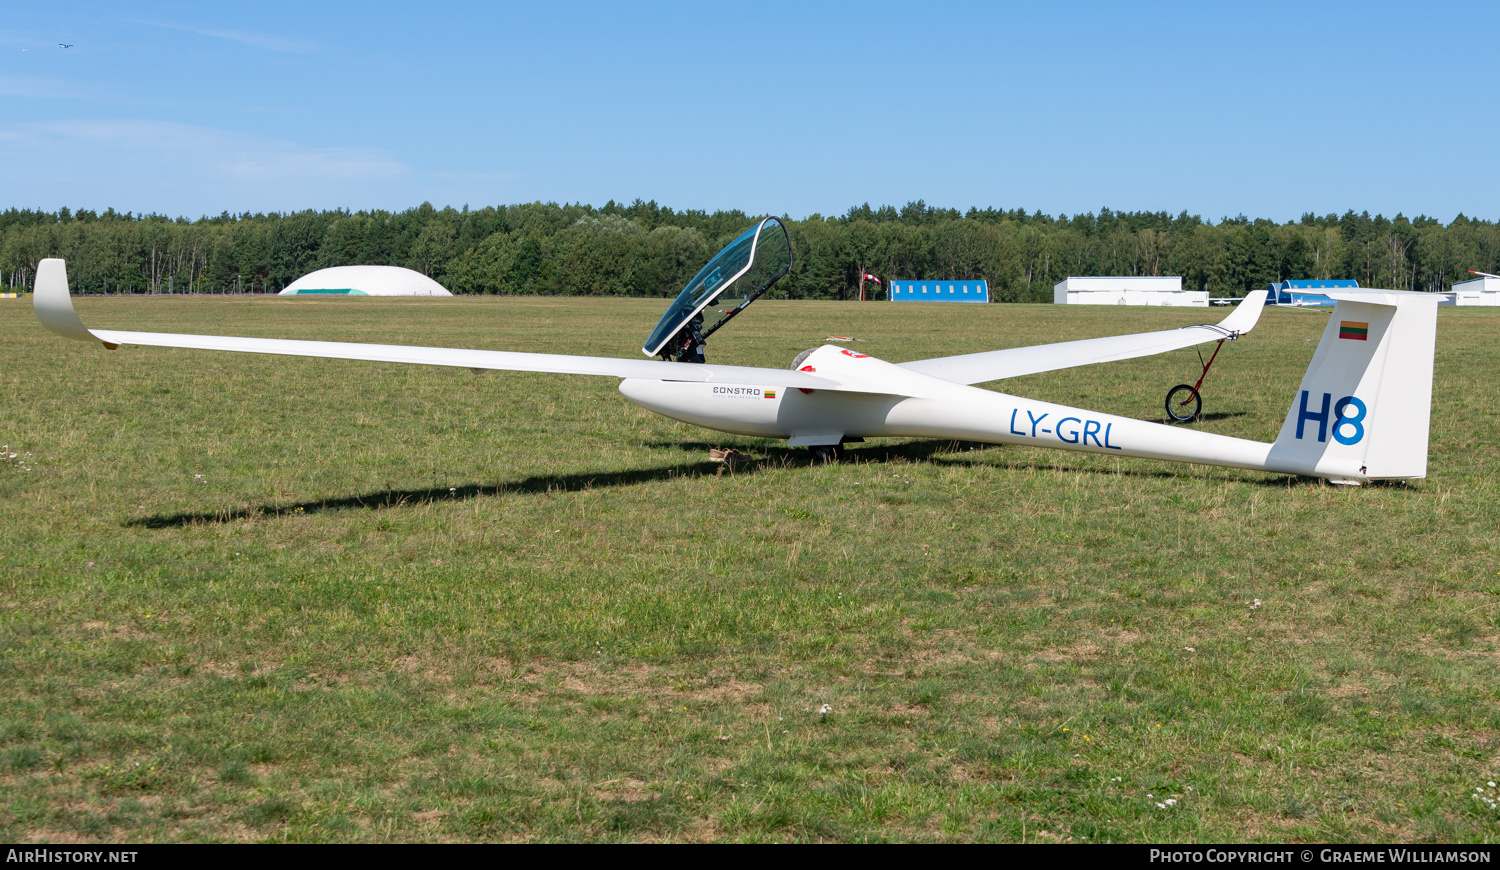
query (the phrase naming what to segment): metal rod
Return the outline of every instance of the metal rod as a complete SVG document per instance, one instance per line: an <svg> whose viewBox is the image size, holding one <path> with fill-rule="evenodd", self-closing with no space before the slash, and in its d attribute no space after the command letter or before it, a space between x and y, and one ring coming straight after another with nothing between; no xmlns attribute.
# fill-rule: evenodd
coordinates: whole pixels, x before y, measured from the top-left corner
<svg viewBox="0 0 1500 870"><path fill-rule="evenodd" d="M1216 358L1218 353L1226 339L1220 339L1213 354L1204 366L1203 371L1194 387L1195 392L1199 389L1209 369Z"/></svg>

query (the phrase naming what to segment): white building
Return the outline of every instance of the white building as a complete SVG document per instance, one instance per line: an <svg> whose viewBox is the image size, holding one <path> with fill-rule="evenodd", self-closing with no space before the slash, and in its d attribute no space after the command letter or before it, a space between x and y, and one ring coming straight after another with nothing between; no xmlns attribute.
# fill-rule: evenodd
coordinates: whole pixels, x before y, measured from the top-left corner
<svg viewBox="0 0 1500 870"><path fill-rule="evenodd" d="M295 280L278 295L385 296L452 296L450 292L433 280L417 272L400 267L372 265L334 267L318 270Z"/></svg>
<svg viewBox="0 0 1500 870"><path fill-rule="evenodd" d="M1183 291L1181 277L1068 277L1054 286L1054 304L1190 306L1195 307L1208 307L1208 291Z"/></svg>
<svg viewBox="0 0 1500 870"><path fill-rule="evenodd" d="M1439 303L1460 306L1500 306L1500 279L1488 277L1482 277L1472 280L1452 284L1452 292L1444 295L1450 298L1451 302Z"/></svg>

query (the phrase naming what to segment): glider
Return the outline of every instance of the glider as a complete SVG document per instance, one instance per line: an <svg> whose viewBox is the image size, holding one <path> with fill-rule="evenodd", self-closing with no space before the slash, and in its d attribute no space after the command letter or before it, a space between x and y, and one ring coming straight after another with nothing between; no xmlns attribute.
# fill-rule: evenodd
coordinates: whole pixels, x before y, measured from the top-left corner
<svg viewBox="0 0 1500 870"><path fill-rule="evenodd" d="M803 352L787 370L702 363L706 338L743 311L791 269L793 251L781 221L768 217L729 244L686 285L641 348L649 360L443 348L89 329L73 309L63 259L42 259L35 276L34 311L47 329L71 339L100 343L109 349L132 345L448 366L472 369L582 374L620 378L619 391L630 401L658 414L712 430L778 439L828 455L842 443L870 437L926 437L1021 445L1314 476L1343 484L1425 477L1438 297L1432 294L1351 288L1328 291L1337 304L1274 444L1264 443L1036 401L973 386L1006 378L1151 355L1212 341L1234 340L1252 331L1264 307L1266 291L1254 291L1219 324L943 357L895 364L831 344Z"/></svg>

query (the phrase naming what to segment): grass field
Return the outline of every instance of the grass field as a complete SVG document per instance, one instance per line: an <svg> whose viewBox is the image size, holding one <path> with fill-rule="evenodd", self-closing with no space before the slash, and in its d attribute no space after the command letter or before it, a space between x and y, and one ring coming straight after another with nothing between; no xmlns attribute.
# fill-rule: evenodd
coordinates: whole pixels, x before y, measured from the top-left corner
<svg viewBox="0 0 1500 870"><path fill-rule="evenodd" d="M1428 479L1409 485L1340 488L1283 476L1009 447L889 439L853 446L843 464L818 466L778 443L696 430L630 406L611 379L499 373L135 348L109 352L46 334L24 300L1 302L0 497L0 837L9 840L478 840L1495 841L1500 815L1474 793L1500 777L1500 522L1500 310L1441 310ZM82 316L95 326L633 356L663 303L588 299L314 300L80 299ZM891 361L1199 323L1203 310L762 302L711 342L710 361L780 367L828 335L855 335L858 349ZM1321 313L1269 310L1249 339L1227 346L1205 385L1205 430L1272 441L1327 318ZM1164 392L1198 370L1193 350L1004 382L1005 391L1145 419L1161 419ZM721 477L706 458L710 446L738 446L756 461Z"/></svg>

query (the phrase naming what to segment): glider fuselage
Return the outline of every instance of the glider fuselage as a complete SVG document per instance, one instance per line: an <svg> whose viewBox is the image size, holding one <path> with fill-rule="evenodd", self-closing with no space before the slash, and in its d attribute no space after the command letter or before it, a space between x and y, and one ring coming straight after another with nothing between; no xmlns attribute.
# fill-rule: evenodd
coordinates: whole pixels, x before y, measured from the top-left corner
<svg viewBox="0 0 1500 870"><path fill-rule="evenodd" d="M864 388L869 392L782 389L752 384L737 385L634 379L625 379L618 388L627 399L651 411L693 425L743 435L788 439L792 446L828 445L863 437L925 437L1035 446L1084 452L1298 472L1294 469L1269 468L1267 461L1273 445L1062 406L941 380L876 358L827 345L808 356L803 370ZM1348 469L1357 478L1359 469Z"/></svg>

